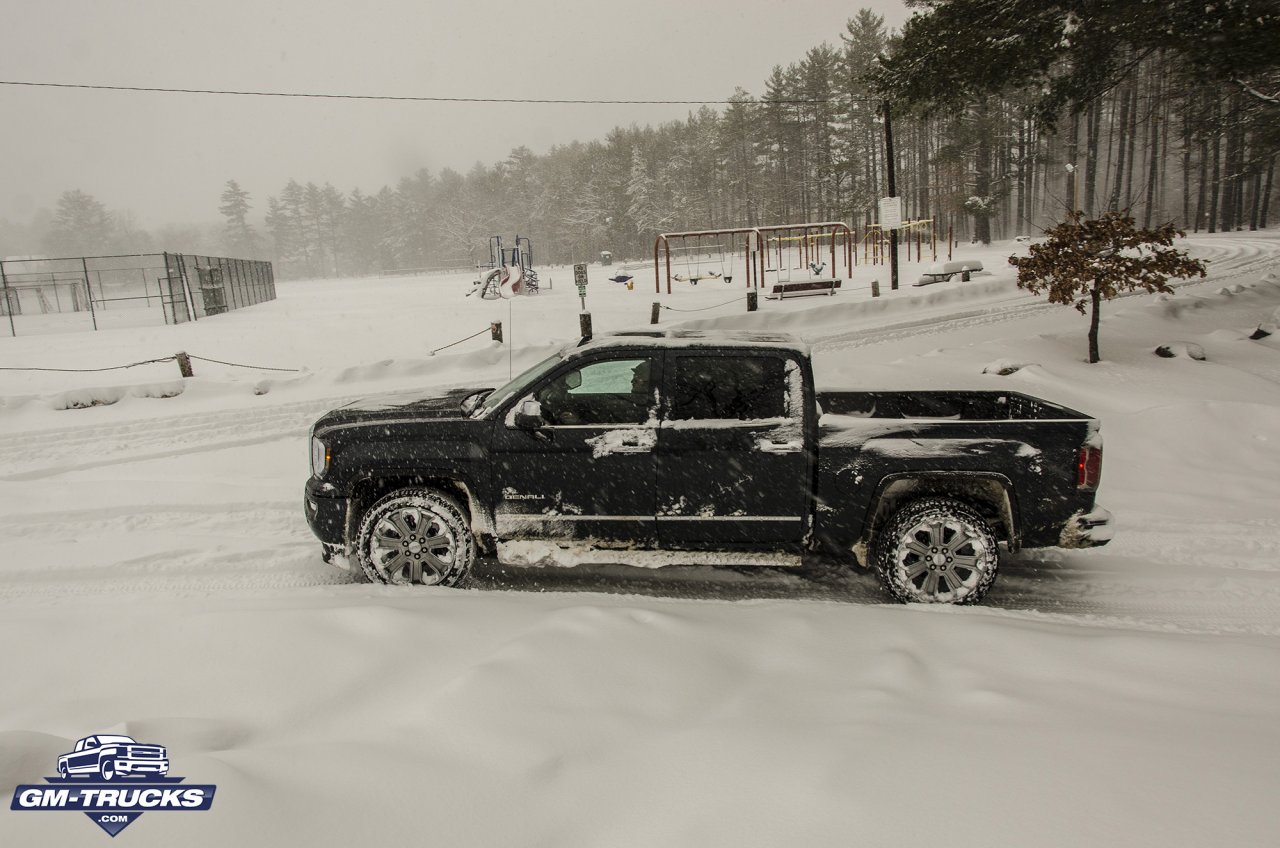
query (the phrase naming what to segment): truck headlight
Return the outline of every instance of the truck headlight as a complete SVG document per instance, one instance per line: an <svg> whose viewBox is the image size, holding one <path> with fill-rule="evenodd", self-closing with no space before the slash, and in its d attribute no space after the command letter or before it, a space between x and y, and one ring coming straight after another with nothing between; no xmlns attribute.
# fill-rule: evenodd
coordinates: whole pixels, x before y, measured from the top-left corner
<svg viewBox="0 0 1280 848"><path fill-rule="evenodd" d="M330 456L329 448L324 442L313 436L311 440L311 471L312 475L318 478L324 475L327 470L329 464Z"/></svg>

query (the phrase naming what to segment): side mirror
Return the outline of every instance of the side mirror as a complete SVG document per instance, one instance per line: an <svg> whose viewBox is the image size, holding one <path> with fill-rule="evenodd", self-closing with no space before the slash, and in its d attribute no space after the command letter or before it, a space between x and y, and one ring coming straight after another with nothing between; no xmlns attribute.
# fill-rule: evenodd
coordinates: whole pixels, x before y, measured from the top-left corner
<svg viewBox="0 0 1280 848"><path fill-rule="evenodd" d="M534 399L527 399L520 402L515 414L514 421L515 425L518 429L533 430L543 427L544 423L540 402Z"/></svg>

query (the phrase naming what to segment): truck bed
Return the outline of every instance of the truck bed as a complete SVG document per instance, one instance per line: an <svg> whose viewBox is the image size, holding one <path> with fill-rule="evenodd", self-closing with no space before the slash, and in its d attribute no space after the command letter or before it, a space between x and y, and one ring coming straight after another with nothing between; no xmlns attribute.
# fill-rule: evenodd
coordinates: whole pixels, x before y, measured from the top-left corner
<svg viewBox="0 0 1280 848"><path fill-rule="evenodd" d="M922 419L979 421L1058 420L1072 421L1089 420L1089 416L1069 408L1025 394L1003 391L828 391L818 393L817 400L822 414L881 419Z"/></svg>
<svg viewBox="0 0 1280 848"><path fill-rule="evenodd" d="M869 514L885 486L898 477L942 475L956 484L968 477L1002 480L1010 492L1022 494L1013 504L1022 525L1022 543L1035 547L1056 544L1064 516L1090 508L1094 494L1077 489L1076 466L1079 448L1097 437L1099 422L1075 410L1025 394L1003 391L863 391L819 393L818 462L817 491L834 501L837 495L847 509L826 515L826 533L839 541L862 533L861 518Z"/></svg>

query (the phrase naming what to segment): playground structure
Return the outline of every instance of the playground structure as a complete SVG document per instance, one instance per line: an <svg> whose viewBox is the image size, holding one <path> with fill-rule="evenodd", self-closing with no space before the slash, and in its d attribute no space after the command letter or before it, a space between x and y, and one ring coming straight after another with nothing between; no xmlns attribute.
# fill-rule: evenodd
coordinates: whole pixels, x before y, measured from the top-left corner
<svg viewBox="0 0 1280 848"><path fill-rule="evenodd" d="M933 219L905 220L898 229L900 246L906 247L906 258L910 261L913 242L915 250L915 261L921 262L926 245L932 256L931 261L938 262L938 232ZM888 253L890 242L888 231L881 228L880 224L871 224L861 240L864 264L883 264L888 261ZM953 242L950 228L947 230L947 260L951 259Z"/></svg>
<svg viewBox="0 0 1280 848"><path fill-rule="evenodd" d="M838 268L842 259L846 279L851 276L857 259L855 231L842 222L820 222L729 229L664 233L656 237L654 246L655 292L660 294L665 270L667 294L672 292L672 280L695 284L704 279L717 279L729 284L739 276L749 290L760 290L770 282L768 275L773 274L772 283L795 287L801 283L816 284L830 292L839 287ZM673 252L678 266L683 257L685 274L672 273ZM793 271L803 272L799 280L793 279ZM736 273L741 260L742 274Z"/></svg>
<svg viewBox="0 0 1280 848"><path fill-rule="evenodd" d="M479 292L482 299L507 298L522 295L534 295L539 293L539 282L537 273L533 268L533 252L531 240L516 234L515 245L508 250L504 248L501 235L491 236L489 240L489 263L477 265L477 269L481 271L480 279L476 280L467 296Z"/></svg>

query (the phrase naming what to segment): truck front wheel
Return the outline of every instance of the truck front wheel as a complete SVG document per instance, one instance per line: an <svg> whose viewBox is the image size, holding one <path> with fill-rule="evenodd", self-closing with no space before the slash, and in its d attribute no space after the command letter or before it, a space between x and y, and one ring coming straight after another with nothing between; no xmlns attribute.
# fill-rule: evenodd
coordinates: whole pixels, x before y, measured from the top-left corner
<svg viewBox="0 0 1280 848"><path fill-rule="evenodd" d="M995 581L998 565L997 542L986 520L972 507L951 498L934 497L913 501L898 509L877 535L874 545L876 567L882 581L895 598L902 602L971 604L980 602Z"/></svg>
<svg viewBox="0 0 1280 848"><path fill-rule="evenodd" d="M475 543L465 514L456 501L441 491L430 489L403 489L391 493L374 504L364 515L357 536L357 557L365 573L372 581L391 584L411 584L457 586L466 579L475 556Z"/></svg>

